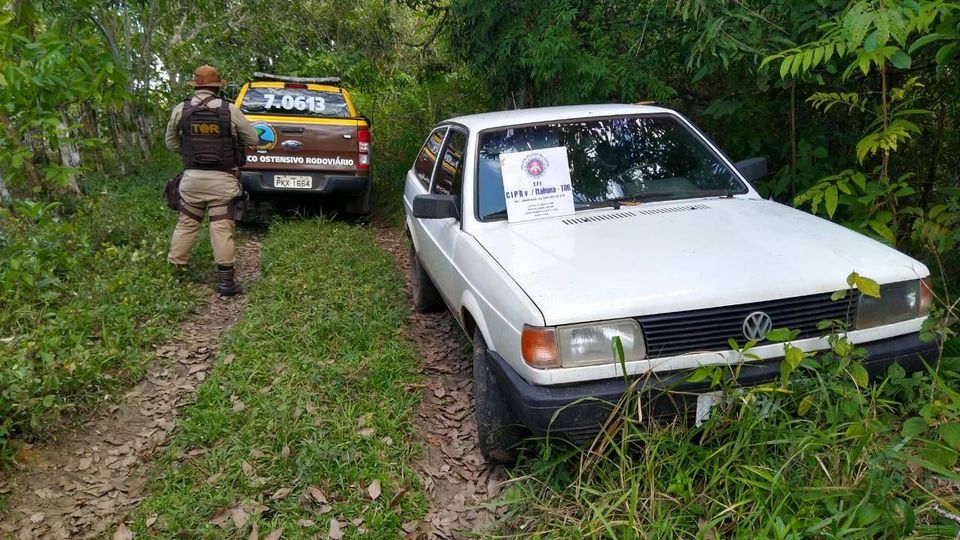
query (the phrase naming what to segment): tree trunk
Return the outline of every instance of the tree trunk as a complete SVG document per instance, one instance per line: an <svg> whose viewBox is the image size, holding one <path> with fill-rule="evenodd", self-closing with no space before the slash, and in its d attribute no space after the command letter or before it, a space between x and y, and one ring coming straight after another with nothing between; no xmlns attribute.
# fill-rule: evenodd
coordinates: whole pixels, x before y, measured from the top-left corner
<svg viewBox="0 0 960 540"><path fill-rule="evenodd" d="M89 139L98 139L100 135L98 131L96 112L88 100L84 100L80 105L81 109L81 122L85 137ZM104 167L102 151L99 144L93 146L91 153L92 154L94 167L97 172L102 172Z"/></svg>
<svg viewBox="0 0 960 540"><path fill-rule="evenodd" d="M81 167L81 158L78 150L72 139L69 127L69 119L65 110L61 109L60 113L61 117L60 128L58 138L58 145L61 157L62 164L67 167L79 170ZM78 176L76 172L71 172L68 177L67 190L76 195L81 195L81 191L78 182Z"/></svg>
<svg viewBox="0 0 960 540"><path fill-rule="evenodd" d="M0 174L0 206L4 206L8 207L12 205L13 200L11 195L6 186L1 171Z"/></svg>
<svg viewBox="0 0 960 540"><path fill-rule="evenodd" d="M0 123L11 145L18 149L26 150L17 131L9 117L5 114L0 113ZM41 189L43 188L41 177L33 161L31 156L23 161L24 170L30 183Z"/></svg>
<svg viewBox="0 0 960 540"><path fill-rule="evenodd" d="M117 161L121 174L126 174L127 172L125 161L126 155L124 148L120 140L119 125L114 109L110 106L108 109L108 118L110 125L111 137L116 155Z"/></svg>
<svg viewBox="0 0 960 540"><path fill-rule="evenodd" d="M122 110L125 123L129 128L129 135L133 142L139 149L144 160L148 159L150 155L150 150L148 142L139 129L137 119L138 114L135 109L134 105L129 101L125 101Z"/></svg>

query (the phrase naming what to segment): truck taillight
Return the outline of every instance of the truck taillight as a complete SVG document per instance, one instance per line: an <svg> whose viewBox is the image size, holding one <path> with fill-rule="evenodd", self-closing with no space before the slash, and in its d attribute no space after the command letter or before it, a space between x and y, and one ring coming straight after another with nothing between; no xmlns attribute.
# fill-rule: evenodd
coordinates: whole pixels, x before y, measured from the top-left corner
<svg viewBox="0 0 960 540"><path fill-rule="evenodd" d="M369 160L370 142L371 137L369 129L365 128L359 128L357 135L359 157L358 168L362 170L369 169L370 159Z"/></svg>

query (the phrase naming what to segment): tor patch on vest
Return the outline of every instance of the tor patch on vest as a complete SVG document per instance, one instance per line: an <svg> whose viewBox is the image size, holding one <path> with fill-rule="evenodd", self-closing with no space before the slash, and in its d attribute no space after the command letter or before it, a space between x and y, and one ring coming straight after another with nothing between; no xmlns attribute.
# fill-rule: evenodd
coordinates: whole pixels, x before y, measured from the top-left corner
<svg viewBox="0 0 960 540"><path fill-rule="evenodd" d="M220 136L220 125L216 122L191 122L190 125L192 135L207 136Z"/></svg>

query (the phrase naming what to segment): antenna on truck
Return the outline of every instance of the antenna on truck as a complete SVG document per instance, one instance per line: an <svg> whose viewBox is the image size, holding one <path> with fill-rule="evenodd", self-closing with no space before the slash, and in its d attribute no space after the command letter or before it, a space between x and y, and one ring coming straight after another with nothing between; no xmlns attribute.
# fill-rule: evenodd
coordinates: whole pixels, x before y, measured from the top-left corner
<svg viewBox="0 0 960 540"><path fill-rule="evenodd" d="M323 77L317 78L285 76L272 74L261 72L255 72L253 75L255 81L272 81L287 82L309 84L320 84L337 86L342 88L342 80L338 77Z"/></svg>

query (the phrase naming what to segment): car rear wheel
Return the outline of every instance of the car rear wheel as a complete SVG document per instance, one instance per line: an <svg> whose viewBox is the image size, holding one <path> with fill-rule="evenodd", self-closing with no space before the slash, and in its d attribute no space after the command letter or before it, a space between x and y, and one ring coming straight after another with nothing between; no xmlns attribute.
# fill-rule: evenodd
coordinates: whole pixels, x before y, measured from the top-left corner
<svg viewBox="0 0 960 540"><path fill-rule="evenodd" d="M510 409L507 397L501 388L490 365L486 343L479 329L475 329L473 336L473 363L475 407L480 451L485 460L493 463L512 464L516 459L516 448L523 438L524 431L518 424Z"/></svg>
<svg viewBox="0 0 960 540"><path fill-rule="evenodd" d="M415 248L411 239L409 249L411 285L414 307L417 312L423 313L441 311L444 307L442 298L421 264Z"/></svg>

